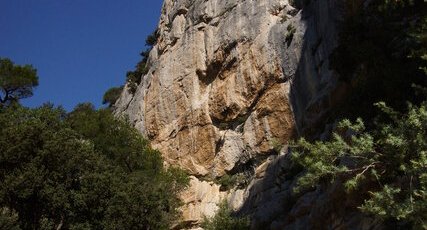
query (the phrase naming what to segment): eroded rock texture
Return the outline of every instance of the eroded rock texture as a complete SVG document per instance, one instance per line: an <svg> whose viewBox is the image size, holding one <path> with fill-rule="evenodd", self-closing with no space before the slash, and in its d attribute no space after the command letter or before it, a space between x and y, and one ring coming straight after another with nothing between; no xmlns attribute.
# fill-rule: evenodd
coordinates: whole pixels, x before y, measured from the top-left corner
<svg viewBox="0 0 427 230"><path fill-rule="evenodd" d="M168 165L179 166L190 171L193 176L189 190L184 193L183 221L189 226L198 224L204 215L212 215L217 208L216 204L225 197L235 210L252 216L255 229L311 228L307 221L315 215L311 209L317 207L316 199L323 194L309 193L299 196L299 200L289 203L291 180L281 180L282 172L265 170L273 167L271 158L284 148L291 138L303 132L309 132L342 97L345 87L338 84L337 78L329 68L329 56L337 44L337 28L341 18L342 0L314 0L308 1L265 0L165 0L158 29L159 38L149 56L150 69L134 95L125 90L115 106L117 115L126 115L135 126L151 141L153 146L161 151ZM219 185L204 181L218 179L226 174L239 176L238 186L227 192L222 191ZM330 228L338 227L347 221L343 221Z"/></svg>
<svg viewBox="0 0 427 230"><path fill-rule="evenodd" d="M286 17L290 17L286 12L296 12L286 1L249 1L237 0L229 1L221 0L215 1L165 0L158 29L159 39L150 56L151 69L134 95L124 93L118 103L118 113L126 114L139 130L151 140L154 147L162 152L168 164L177 165L189 170L195 175L202 176L219 177L232 170L242 159L271 154L274 144L285 144L294 133L295 123L289 96L291 79L295 71L288 69L284 72L283 50L286 49L285 34L287 25L294 23L291 18L288 22L281 22ZM288 48L299 52L297 46ZM295 36L295 42L302 42Z"/></svg>

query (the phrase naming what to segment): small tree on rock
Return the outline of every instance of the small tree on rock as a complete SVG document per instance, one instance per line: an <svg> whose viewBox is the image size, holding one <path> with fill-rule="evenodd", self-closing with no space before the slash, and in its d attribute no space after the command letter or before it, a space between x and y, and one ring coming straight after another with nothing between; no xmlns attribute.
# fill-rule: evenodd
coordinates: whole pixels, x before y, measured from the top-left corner
<svg viewBox="0 0 427 230"><path fill-rule="evenodd" d="M103 97L103 104L108 104L110 108L111 107L113 106L120 96L120 95L123 90L123 86L119 87L115 87L108 89L105 93Z"/></svg>

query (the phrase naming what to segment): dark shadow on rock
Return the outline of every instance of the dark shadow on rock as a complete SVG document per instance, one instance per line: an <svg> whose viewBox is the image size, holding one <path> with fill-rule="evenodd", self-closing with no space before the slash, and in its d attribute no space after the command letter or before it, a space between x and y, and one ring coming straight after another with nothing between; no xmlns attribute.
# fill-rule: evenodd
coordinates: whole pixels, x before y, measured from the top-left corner
<svg viewBox="0 0 427 230"><path fill-rule="evenodd" d="M347 193L344 189L343 184L338 181L333 184L322 184L314 188L295 193L296 179L303 171L301 168L293 164L291 158L291 152L285 155L272 157L267 162L267 167L259 167L255 173L254 179L248 187L248 196L244 204L237 214L242 215L246 215L250 217L251 221L251 229L343 229L383 229L381 221L360 212L357 207L362 203L365 197L361 197L359 193Z"/></svg>
<svg viewBox="0 0 427 230"><path fill-rule="evenodd" d="M324 129L321 125L331 108L338 105L344 98L346 94L346 87L338 81L336 74L329 67L329 57L336 46L338 38L337 31L342 18L341 14L345 0L311 0L296 16L282 24L274 27L270 33L271 44L280 44L276 49L282 61L284 77L290 81L290 98L299 135L316 135ZM295 193L294 189L297 176L304 170L293 165L290 153L280 156L272 156L256 170L254 177L247 189L245 202L237 214L242 215L248 215L251 219L252 229L381 229L381 223L359 212L356 203L360 201L360 197L348 195L339 182L332 185L324 185L312 190ZM291 22L297 29L289 45L285 40L286 28Z"/></svg>

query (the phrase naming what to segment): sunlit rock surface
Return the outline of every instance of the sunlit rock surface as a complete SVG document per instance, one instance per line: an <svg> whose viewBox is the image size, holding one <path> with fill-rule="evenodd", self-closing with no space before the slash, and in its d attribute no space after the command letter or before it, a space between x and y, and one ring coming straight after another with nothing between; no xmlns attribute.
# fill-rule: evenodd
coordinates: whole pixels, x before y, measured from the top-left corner
<svg viewBox="0 0 427 230"><path fill-rule="evenodd" d="M316 200L324 194L320 192L294 197L290 195L292 180L281 178L287 173L276 169L280 158L277 154L286 155L286 146L290 139L304 132L310 132L332 107L339 102L345 87L337 83L337 78L329 68L329 56L337 44L337 28L341 18L342 0L305 1L308 5L303 5L301 0L292 5L286 0L164 0L158 31L159 38L149 56L150 69L134 95L125 90L116 104L116 114L128 117L138 130L151 140L152 146L162 152L166 165L179 166L187 170L193 175L189 189L183 193L183 226L197 227L203 216L212 216L221 200L226 198L233 209L252 216L254 229L310 229L310 218L319 214L311 211L321 209ZM220 185L212 183L227 174L239 177L234 190L222 191ZM355 219L345 219L347 213L343 212L342 220L337 217L334 221L342 221L329 228L345 228L345 224Z"/></svg>
<svg viewBox="0 0 427 230"><path fill-rule="evenodd" d="M294 9L284 1L173 1L166 0L164 4L158 30L159 39L150 56L151 67L134 96L125 92L117 104L117 113L126 114L139 130L151 140L154 147L162 152L167 163L181 166L197 176L220 176L231 170L244 154L257 155L269 154L273 148L272 142L283 145L293 135L295 124L289 96L292 73L284 74L282 53L286 46L284 39L286 27L292 21L281 23L283 15Z"/></svg>

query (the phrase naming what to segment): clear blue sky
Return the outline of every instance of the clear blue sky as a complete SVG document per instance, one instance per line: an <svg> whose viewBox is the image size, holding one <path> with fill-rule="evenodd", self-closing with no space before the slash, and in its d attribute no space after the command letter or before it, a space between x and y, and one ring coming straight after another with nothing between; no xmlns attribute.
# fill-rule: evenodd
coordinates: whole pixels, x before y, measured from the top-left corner
<svg viewBox="0 0 427 230"><path fill-rule="evenodd" d="M81 102L93 102L97 107L101 106L103 93L111 87L122 85L125 80L125 74L127 70L132 70L140 58L139 54L144 48L146 36L156 28L160 15L162 0L0 0L0 57L7 57L18 64L32 64L38 71L39 85L36 89L33 97L22 101L23 104L32 107L38 106L45 102L51 102L70 110L77 104Z"/></svg>

